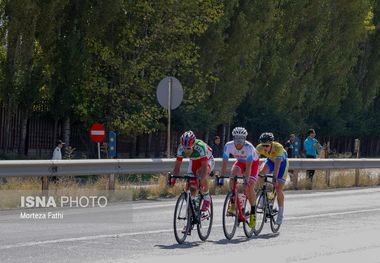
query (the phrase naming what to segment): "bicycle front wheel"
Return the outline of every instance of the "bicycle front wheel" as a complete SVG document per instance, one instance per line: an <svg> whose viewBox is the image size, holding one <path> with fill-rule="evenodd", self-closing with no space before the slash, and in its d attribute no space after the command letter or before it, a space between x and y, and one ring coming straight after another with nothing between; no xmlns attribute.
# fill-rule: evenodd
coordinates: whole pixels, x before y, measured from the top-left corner
<svg viewBox="0 0 380 263"><path fill-rule="evenodd" d="M190 224L191 219L190 218L188 198L187 193L182 193L179 197L176 203L174 215L174 222L173 220L174 228L174 234L176 239L179 244L181 244L185 241L187 236L190 229Z"/></svg>
<svg viewBox="0 0 380 263"><path fill-rule="evenodd" d="M210 197L210 203L209 207L207 211L199 211L199 221L197 225L197 229L199 237L202 241L206 241L210 234L212 226L213 220L213 204L211 196ZM199 209L201 209L202 205L201 203Z"/></svg>
<svg viewBox="0 0 380 263"><path fill-rule="evenodd" d="M266 208L267 202L265 197L265 193L261 190L260 190L257 195L256 204L256 225L254 231L255 236L259 235L263 228L265 221L266 217L266 213L267 207Z"/></svg>
<svg viewBox="0 0 380 263"><path fill-rule="evenodd" d="M230 209L231 203L231 199L233 195L233 192L229 192L226 196L223 208L222 223L223 221L223 229L225 237L230 240L234 235L235 234L238 222L238 212L237 207L238 207L235 203L235 209L232 210L234 211L229 211Z"/></svg>
<svg viewBox="0 0 380 263"><path fill-rule="evenodd" d="M281 225L276 224L276 222L278 214L279 208L277 198L275 193L273 204L272 208L270 212L271 214L271 218L270 223L271 229L273 233L277 233L279 230Z"/></svg>

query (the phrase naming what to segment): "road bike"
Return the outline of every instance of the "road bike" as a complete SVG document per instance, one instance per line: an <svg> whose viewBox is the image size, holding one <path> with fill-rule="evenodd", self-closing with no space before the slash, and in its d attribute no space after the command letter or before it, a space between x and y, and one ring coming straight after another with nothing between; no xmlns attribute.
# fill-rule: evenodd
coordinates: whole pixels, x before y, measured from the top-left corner
<svg viewBox="0 0 380 263"><path fill-rule="evenodd" d="M276 224L278 213L278 204L275 190L273 180L273 175L259 175L263 180L263 184L261 188L257 193L256 206L256 226L254 232L255 235L259 235L262 230L265 223L270 219L270 226L273 233L277 233L280 229L280 225Z"/></svg>
<svg viewBox="0 0 380 263"><path fill-rule="evenodd" d="M238 186L238 180L244 180L244 185L246 184L244 176L234 176L229 179L233 181L233 186L231 191L227 193L224 203L223 208L222 221L224 234L227 239L231 240L235 233L238 226L243 222L243 227L245 235L249 238L254 234L254 228L250 228L248 224L249 222L251 207L245 192L239 194L237 184ZM223 185L223 178L217 177L219 187ZM235 204L234 211L230 211L231 203Z"/></svg>
<svg viewBox="0 0 380 263"><path fill-rule="evenodd" d="M174 234L177 241L180 244L184 243L188 235L190 234L196 224L199 238L203 241L206 241L210 234L213 221L213 203L210 195L210 204L207 211L201 211L204 201L204 197L199 188L201 177L190 174L186 174L182 176L174 176L168 172L168 185L173 187L176 182L176 179L185 180L186 182L185 186L176 203L175 207L173 224L174 228ZM196 195L192 196L190 191L196 191Z"/></svg>

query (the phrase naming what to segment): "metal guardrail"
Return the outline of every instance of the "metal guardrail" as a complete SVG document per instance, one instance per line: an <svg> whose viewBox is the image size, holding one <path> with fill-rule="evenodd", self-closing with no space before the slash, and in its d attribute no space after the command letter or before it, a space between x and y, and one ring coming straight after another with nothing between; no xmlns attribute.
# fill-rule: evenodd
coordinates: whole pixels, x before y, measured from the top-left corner
<svg viewBox="0 0 380 263"><path fill-rule="evenodd" d="M0 161L0 177L9 176L67 176L117 174L140 174L149 173L156 174L165 173L173 170L175 159L171 159L94 159L72 160L32 160ZM380 159L289 159L289 169L294 170L308 170L313 169L317 170L338 169L365 169L380 168ZM220 170L222 162L222 158L215 158L215 170ZM187 172L188 160L183 160L182 172ZM235 159L229 159L229 167L231 167Z"/></svg>
<svg viewBox="0 0 380 263"><path fill-rule="evenodd" d="M164 174L173 169L175 161L174 157L171 159L94 159L72 160L28 160L0 161L0 177L16 176L21 177L43 176L43 190L47 190L48 186L47 176L69 176L92 175L110 175L109 189L114 189L115 175L152 173L153 174ZM359 185L359 169L367 169L380 168L380 159L289 159L289 169L294 171L295 177L295 187L297 186L298 170L326 170L326 181L328 186L330 179L330 170L339 169L356 169L355 185ZM221 170L222 158L215 158L215 171ZM181 172L186 172L189 161L185 159L181 168ZM229 159L228 168L231 167L235 159Z"/></svg>

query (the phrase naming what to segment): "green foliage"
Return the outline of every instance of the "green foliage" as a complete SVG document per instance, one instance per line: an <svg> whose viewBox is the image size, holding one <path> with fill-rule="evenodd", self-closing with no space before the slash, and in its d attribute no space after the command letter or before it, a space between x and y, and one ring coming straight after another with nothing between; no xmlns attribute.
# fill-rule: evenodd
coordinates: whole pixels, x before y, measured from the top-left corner
<svg viewBox="0 0 380 263"><path fill-rule="evenodd" d="M335 1L329 0L314 1L208 0L171 1L125 0L84 0L80 1L68 0L37 1L14 0L0 2L0 68L1 100L7 105L17 105L25 110L51 115L57 119L67 117L88 126L95 121L103 122L108 129L116 130L121 134L136 135L161 130L166 120L166 113L157 103L155 91L159 81L166 76L176 76L181 82L186 93L182 105L173 112L173 128L178 131L190 128L200 132L209 131L224 123L246 125L253 136L265 130L274 130L278 136L284 136L290 132L301 132L313 125L321 134L338 135L360 135L377 134L380 121L379 105L380 75L379 31L380 1L364 0Z"/></svg>

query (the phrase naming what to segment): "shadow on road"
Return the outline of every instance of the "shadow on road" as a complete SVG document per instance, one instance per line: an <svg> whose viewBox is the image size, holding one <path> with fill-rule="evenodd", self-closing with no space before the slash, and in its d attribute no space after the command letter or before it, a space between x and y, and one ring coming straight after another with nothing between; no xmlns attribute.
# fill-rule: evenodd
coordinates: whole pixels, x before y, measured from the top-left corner
<svg viewBox="0 0 380 263"><path fill-rule="evenodd" d="M238 238L230 240L226 239L222 239L217 241L213 241L214 244L218 244L222 245L229 244L237 244L249 241L251 239L249 239L245 237L240 237L242 238Z"/></svg>
<svg viewBox="0 0 380 263"><path fill-rule="evenodd" d="M235 239L230 240L226 239L222 239L217 241L212 241L213 243L218 244L224 245L227 244L238 244L244 242L245 242L256 239L270 239L279 236L279 233L270 233L261 235L258 236L254 236L251 238L244 237L240 237Z"/></svg>
<svg viewBox="0 0 380 263"><path fill-rule="evenodd" d="M199 246L200 244L200 242L185 242L184 244L180 244L164 245L156 245L154 246L163 249L187 249Z"/></svg>
<svg viewBox="0 0 380 263"><path fill-rule="evenodd" d="M269 239L278 237L280 233L279 232L277 233L270 233L257 236L252 237L252 239Z"/></svg>

